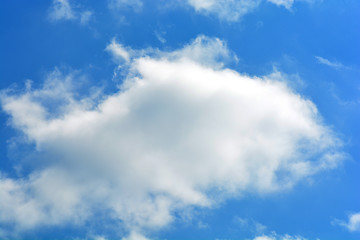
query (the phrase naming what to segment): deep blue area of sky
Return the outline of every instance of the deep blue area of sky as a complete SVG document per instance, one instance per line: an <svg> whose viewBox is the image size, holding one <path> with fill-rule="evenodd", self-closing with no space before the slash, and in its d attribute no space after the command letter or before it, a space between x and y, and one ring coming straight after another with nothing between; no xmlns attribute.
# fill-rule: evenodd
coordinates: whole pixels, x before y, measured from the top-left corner
<svg viewBox="0 0 360 240"><path fill-rule="evenodd" d="M320 1L312 5L304 2L295 2L292 11L267 3L261 4L259 8L243 17L240 21L232 23L220 20L216 17L198 14L189 7L162 10L157 1L146 1L142 11L135 12L130 9L110 11L106 1L75 1L80 5L94 12L94 17L85 27L74 21L50 22L47 16L52 1L36 0L22 0L14 1L0 0L0 89L4 89L16 84L21 88L26 79L31 79L35 87L41 85L46 75L56 67L83 71L89 78L91 84L100 85L106 83L109 91L115 91L117 82L111 81L115 65L104 48L114 37L121 43L136 49L149 47L172 50L179 48L201 34L226 40L230 50L234 51L240 60L237 64L233 63L230 67L240 72L258 76L270 74L274 68L289 75L290 83L300 93L314 102L323 117L324 122L332 127L344 141L344 151L348 156L343 165L334 170L321 173L315 177L311 183L303 182L287 192L259 197L251 195L243 198L228 201L214 210L203 212L199 210L195 217L211 227L203 229L185 222L179 222L160 232L157 237L167 239L240 239L253 237L253 233L241 230L234 221L234 217L239 216L257 221L267 226L268 229L283 234L301 235L311 239L355 240L360 238L359 233L350 233L343 228L330 224L335 218L346 219L348 213L360 211L360 63L360 0L336 0ZM16 156L9 153L8 140L16 135L16 131L7 126L7 116L0 112L0 170L15 176L13 167ZM32 235L36 236L64 238L71 232L79 233L75 228L68 227L60 229L42 229ZM318 62L315 55L341 63L348 68L336 69ZM164 32L165 43L161 43L157 38L155 32Z"/></svg>

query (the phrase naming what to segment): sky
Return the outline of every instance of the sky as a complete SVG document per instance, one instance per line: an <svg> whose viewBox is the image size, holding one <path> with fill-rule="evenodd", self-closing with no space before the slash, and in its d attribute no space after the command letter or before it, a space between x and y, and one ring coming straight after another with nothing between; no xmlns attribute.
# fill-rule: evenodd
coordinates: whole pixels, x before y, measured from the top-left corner
<svg viewBox="0 0 360 240"><path fill-rule="evenodd" d="M360 22L360 2L356 0L177 0L20 0L0 2L0 239L145 240L355 240L360 238Z"/></svg>

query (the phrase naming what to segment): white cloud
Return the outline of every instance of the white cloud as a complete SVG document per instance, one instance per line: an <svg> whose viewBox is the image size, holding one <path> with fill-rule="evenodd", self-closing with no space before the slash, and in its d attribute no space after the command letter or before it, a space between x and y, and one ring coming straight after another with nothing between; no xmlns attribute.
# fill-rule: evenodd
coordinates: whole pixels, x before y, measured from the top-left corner
<svg viewBox="0 0 360 240"><path fill-rule="evenodd" d="M260 236L257 237L253 239L255 240L277 240L273 237L271 237L264 235Z"/></svg>
<svg viewBox="0 0 360 240"><path fill-rule="evenodd" d="M200 63L203 65L210 66L213 68L223 68L224 64L230 61L238 61L236 55L230 51L227 46L226 42L223 41L217 38L211 38L201 35L200 35L190 44L185 46L180 50L172 52L173 53L166 54L167 57L173 59L181 59L185 60L187 59L196 62Z"/></svg>
<svg viewBox="0 0 360 240"><path fill-rule="evenodd" d="M291 8L294 2L294 0L267 0L267 1L279 6L283 6L288 9L292 9Z"/></svg>
<svg viewBox="0 0 360 240"><path fill-rule="evenodd" d="M105 240L107 239L103 236L94 236L94 240Z"/></svg>
<svg viewBox="0 0 360 240"><path fill-rule="evenodd" d="M106 50L110 52L115 60L118 62L123 62L121 61L129 62L131 56L129 52L132 50L127 49L122 45L116 42L114 38L111 43L106 47Z"/></svg>
<svg viewBox="0 0 360 240"><path fill-rule="evenodd" d="M233 222L236 226L240 228L240 230L245 230L249 232L253 232L259 234L264 233L264 232L267 228L266 226L258 222L251 219L249 219L238 217L234 217Z"/></svg>
<svg viewBox="0 0 360 240"><path fill-rule="evenodd" d="M319 63L323 64L338 70L341 69L349 69L349 67L345 66L341 63L336 61L331 61L325 58L319 56L315 56L315 57Z"/></svg>
<svg viewBox="0 0 360 240"><path fill-rule="evenodd" d="M241 17L250 12L254 10L260 4L261 0L240 0L236 1L232 0L222 0L218 1L212 0L188 0L188 4L194 8L197 12L216 15L218 17L222 20L230 21L238 21Z"/></svg>
<svg viewBox="0 0 360 240"><path fill-rule="evenodd" d="M231 22L239 21L245 15L255 10L263 1L261 0L187 0L187 3L195 9L198 13L208 14L217 16L219 19ZM283 6L290 11L295 1L296 0L268 0L266 1L279 6ZM311 3L314 0L297 0Z"/></svg>
<svg viewBox="0 0 360 240"><path fill-rule="evenodd" d="M360 232L360 212L358 213L354 213L349 215L349 218L347 222L346 221L336 220L333 223L333 224L342 226L349 230L351 232Z"/></svg>
<svg viewBox="0 0 360 240"><path fill-rule="evenodd" d="M223 68L224 64L238 60L237 56L233 52L228 49L226 42L223 41L217 38L210 38L203 35L199 35L191 44L186 44L183 48L179 50L175 50L171 52L164 52L157 49L150 48L146 49L136 50L126 47L118 43L113 39L111 43L105 49L110 52L115 60L119 63L123 64L126 63L130 63L132 59L139 59L145 57L150 57L167 59L171 61L178 60L189 60L200 63L207 66L217 69Z"/></svg>
<svg viewBox="0 0 360 240"><path fill-rule="evenodd" d="M165 31L160 31L162 32L156 31L154 33L157 39L163 44L167 43L166 42L166 40L164 36L166 33Z"/></svg>
<svg viewBox="0 0 360 240"><path fill-rule="evenodd" d="M89 11L90 10L86 10L80 13L80 24L85 25L90 21L93 15L93 12Z"/></svg>
<svg viewBox="0 0 360 240"><path fill-rule="evenodd" d="M117 93L101 96L102 101L96 103L93 97L81 98L71 84L75 75L64 75L57 71L51 74L43 87L36 90L29 88L23 93L13 93L6 91L1 94L2 109L11 117L11 125L22 132L44 157L27 177L15 180L3 177L0 181L0 202L7 202L0 205L0 222L5 223L11 222L19 229L35 228L44 225L80 224L96 219L95 212L106 212L110 219L121 222L122 226L132 232L127 239L146 239L140 233L161 228L172 222L176 214L189 207L211 207L219 201L248 192L262 194L291 188L297 182L322 170L334 168L341 159L341 154L337 150L338 141L322 122L314 104L288 88L283 80L279 81L274 75L262 77L250 77L225 68L219 61L234 58L224 42L218 39L201 36L192 43L179 50L171 52L149 51L134 51L128 56L129 73ZM125 53L112 51L126 59ZM114 50L119 45L113 41Z"/></svg>
<svg viewBox="0 0 360 240"><path fill-rule="evenodd" d="M79 21L80 24L85 25L90 21L93 14L91 11L87 10L81 10L77 8L76 9L71 5L69 0L53 0L52 5L50 9L49 16L50 20L54 21L54 22L58 21L69 20L75 20Z"/></svg>
<svg viewBox="0 0 360 240"><path fill-rule="evenodd" d="M59 171L56 169L47 169L39 173L34 173L27 179L15 180L4 178L0 178L0 198L2 203L0 207L0 222L11 223L16 223L16 227L23 230L30 229L39 225L57 225L67 223L70 219L74 223L81 221L87 214L81 202L79 190L73 182L67 180L67 175L65 171Z"/></svg>
<svg viewBox="0 0 360 240"><path fill-rule="evenodd" d="M283 235L280 235L274 232L273 233L269 235L265 235L259 236L254 238L254 240L306 240L308 239L301 236L295 235L297 236L292 236L287 234Z"/></svg>
<svg viewBox="0 0 360 240"><path fill-rule="evenodd" d="M68 20L75 19L75 15L70 5L68 0L53 0L53 4L51 10L50 15L49 15L51 19L55 21L62 20Z"/></svg>
<svg viewBox="0 0 360 240"><path fill-rule="evenodd" d="M351 231L360 231L360 213L357 213L350 215L348 223L346 225L350 232Z"/></svg>
<svg viewBox="0 0 360 240"><path fill-rule="evenodd" d="M122 240L149 240L149 239L140 234L136 232L131 232L129 236L127 237L122 238Z"/></svg>

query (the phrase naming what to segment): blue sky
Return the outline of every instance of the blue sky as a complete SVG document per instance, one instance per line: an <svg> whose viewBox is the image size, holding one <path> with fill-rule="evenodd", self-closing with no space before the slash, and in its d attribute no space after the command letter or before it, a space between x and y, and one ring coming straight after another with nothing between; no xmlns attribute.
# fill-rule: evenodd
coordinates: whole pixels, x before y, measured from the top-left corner
<svg viewBox="0 0 360 240"><path fill-rule="evenodd" d="M354 240L360 238L360 127L360 38L360 1L283 0L54 0L0 1L0 121L0 239L179 240L189 239L248 240Z"/></svg>

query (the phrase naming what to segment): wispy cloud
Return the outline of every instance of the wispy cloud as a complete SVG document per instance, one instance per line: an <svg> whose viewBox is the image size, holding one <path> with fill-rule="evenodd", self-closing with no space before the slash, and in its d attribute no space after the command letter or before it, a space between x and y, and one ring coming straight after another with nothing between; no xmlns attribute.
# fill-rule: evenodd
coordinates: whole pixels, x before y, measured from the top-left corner
<svg viewBox="0 0 360 240"><path fill-rule="evenodd" d="M164 36L166 33L165 31L154 31L154 33L157 39L163 44L167 43L166 42L166 40Z"/></svg>
<svg viewBox="0 0 360 240"><path fill-rule="evenodd" d="M302 236L298 235L292 235L286 234L282 235L278 234L275 232L272 233L268 235L263 235L255 237L253 240L308 240L308 239ZM315 240L319 240L321 239L317 239Z"/></svg>
<svg viewBox="0 0 360 240"><path fill-rule="evenodd" d="M249 13L253 12L264 0L236 0L238 1L230 0L219 0L221 1L213 0L187 0L187 3L191 6L198 12L203 14L212 15L217 17L222 20L230 22L235 22L241 20L242 17ZM268 0L266 1L278 6L282 6L289 10L291 10L295 0Z"/></svg>
<svg viewBox="0 0 360 240"><path fill-rule="evenodd" d="M282 6L288 9L292 9L291 8L294 3L294 0L267 0L267 1L279 6Z"/></svg>
<svg viewBox="0 0 360 240"><path fill-rule="evenodd" d="M239 217L234 217L233 222L235 226L240 228L240 230L245 230L249 232L254 232L252 233L260 234L264 233L267 228L266 226L252 219L243 218Z"/></svg>
<svg viewBox="0 0 360 240"><path fill-rule="evenodd" d="M78 14L80 14L79 16L80 22L83 26L84 25L88 24L91 19L93 16L93 12L88 10L84 10L86 11L83 11Z"/></svg>
<svg viewBox="0 0 360 240"><path fill-rule="evenodd" d="M341 63L337 61L331 61L325 58L319 56L315 56L315 57L320 64L323 64L333 68L337 70L344 69L350 69L350 67L346 66Z"/></svg>
<svg viewBox="0 0 360 240"><path fill-rule="evenodd" d="M93 12L88 10L83 10L78 8L74 8L70 3L70 0L53 0L52 5L50 8L49 16L50 20L55 22L59 21L63 21L70 20L77 21L81 24L84 25L88 24L91 19Z"/></svg>
<svg viewBox="0 0 360 240"><path fill-rule="evenodd" d="M199 13L215 15L221 19L231 22L237 21L246 14L254 10L260 4L261 0L241 0L237 1L229 0L218 1L210 0L188 0L188 4L194 8Z"/></svg>
<svg viewBox="0 0 360 240"><path fill-rule="evenodd" d="M348 231L353 232L360 232L360 212L356 213L354 213L349 215L347 221L339 220L337 219L332 222L333 225L338 225L346 228Z"/></svg>
<svg viewBox="0 0 360 240"><path fill-rule="evenodd" d="M122 240L150 240L150 239L144 236L143 235L136 232L132 232L129 234L130 235L121 239Z"/></svg>
<svg viewBox="0 0 360 240"><path fill-rule="evenodd" d="M129 8L133 9L134 11L138 11L142 10L143 4L144 3L140 0L110 0L109 3L109 8L112 9L119 10L123 10Z"/></svg>
<svg viewBox="0 0 360 240"><path fill-rule="evenodd" d="M75 19L75 15L70 4L68 0L53 0L53 2L49 16L53 21L66 20L68 20Z"/></svg>
<svg viewBox="0 0 360 240"><path fill-rule="evenodd" d="M122 61L129 62L130 60L132 50L128 48L127 50L123 45L116 42L114 38L111 43L107 46L105 50L111 53L115 61L119 63L119 61L122 62Z"/></svg>

